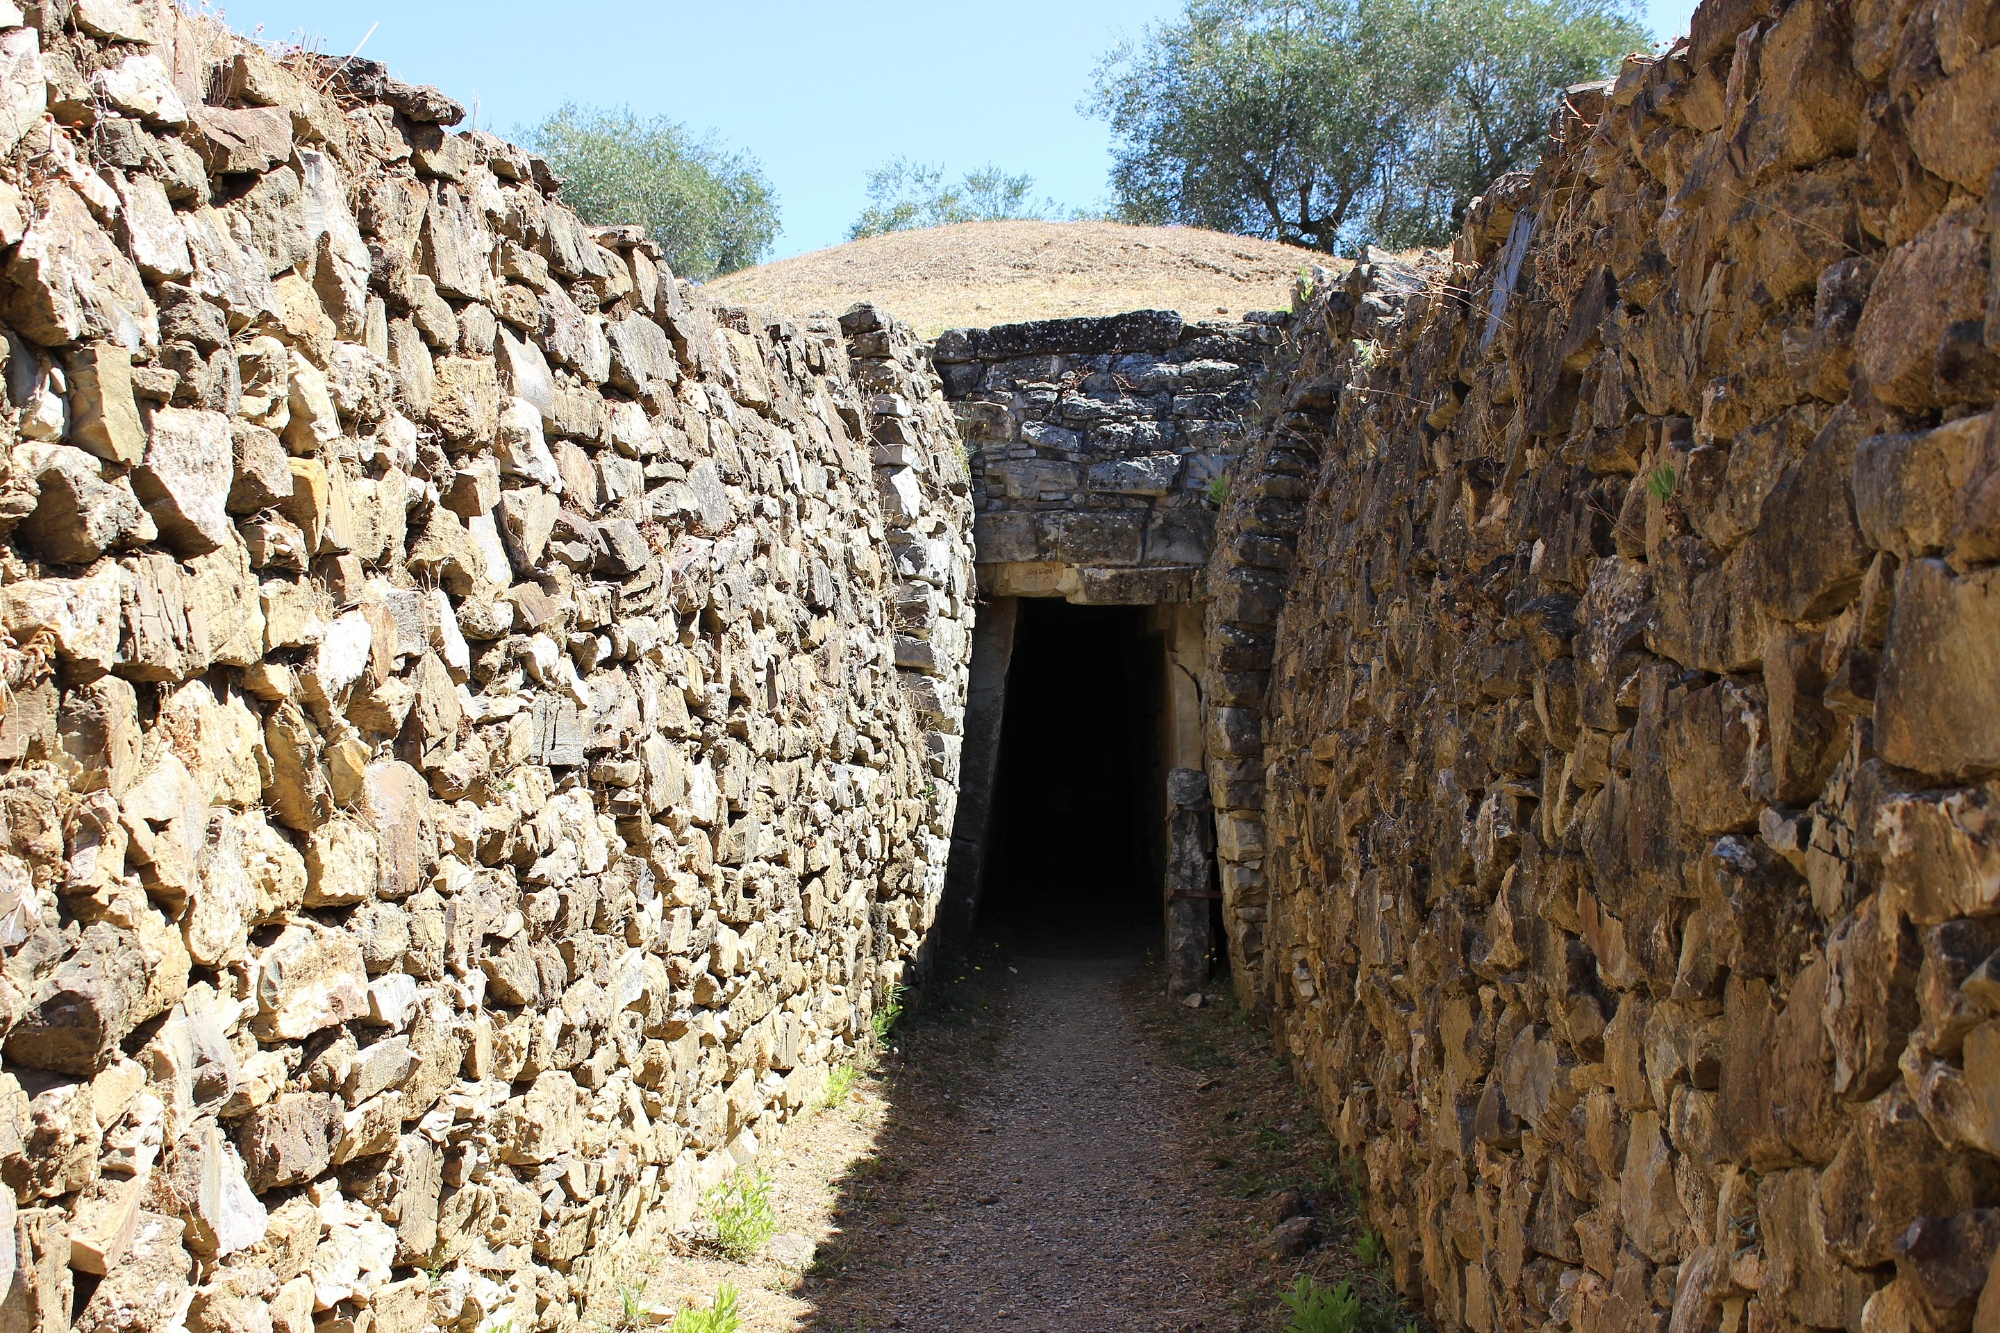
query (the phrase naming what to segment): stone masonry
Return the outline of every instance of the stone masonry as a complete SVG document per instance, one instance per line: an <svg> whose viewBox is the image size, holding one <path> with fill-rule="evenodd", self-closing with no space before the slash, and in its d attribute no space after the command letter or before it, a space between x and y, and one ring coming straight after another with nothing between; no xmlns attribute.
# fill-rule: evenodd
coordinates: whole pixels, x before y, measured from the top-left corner
<svg viewBox="0 0 2000 1333"><path fill-rule="evenodd" d="M1178 970L1204 966L1212 848L1233 976L1357 1159L1398 1280L1441 1328L1489 1333L2000 1333L2000 865L1991 816L2000 776L2000 7L1987 0L1707 0L1684 43L1566 96L1541 165L1489 188L1451 253L1305 271L1291 315L1192 326L1168 311L949 332L928 348L881 310L804 320L711 304L633 228L583 226L546 166L371 62L273 54L163 0L0 2L0 1333L528 1333L612 1314L625 1250L694 1224L701 1192L780 1138L895 988L919 976L946 904L971 928L1019 596L1154 606Z"/></svg>
<svg viewBox="0 0 2000 1333"><path fill-rule="evenodd" d="M1242 446L1282 317L1273 315L1242 324L1186 323L1174 312L1146 311L1114 317L1051 320L980 330L951 330L931 350L967 446L978 503L976 542L981 592L985 597L1056 596L1093 604L1160 604L1195 601L1197 577L1208 556L1216 509L1210 493Z"/></svg>
<svg viewBox="0 0 2000 1333"><path fill-rule="evenodd" d="M1987 1332L2000 1328L2000 985L2000 889L1991 809L2000 765L2000 286L1991 257L2000 209L2000 10L1989 3L1707 2L1671 52L1629 60L1615 83L1571 89L1540 169L1502 180L1474 208L1455 250L1404 265L1378 256L1308 293L1292 333L1301 358L1245 467L1290 482L1234 488L1211 570L1211 693L1243 711L1217 728L1262 792L1234 792L1232 770L1212 765L1215 801L1256 826L1233 836L1265 899L1261 954L1235 941L1244 995L1267 1012L1346 1148L1366 1163L1370 1221L1386 1235L1397 1279L1446 1330ZM1218 625L1256 626L1255 640L1225 640Z"/></svg>
<svg viewBox="0 0 2000 1333"><path fill-rule="evenodd" d="M836 1065L871 1041L870 1016L918 959L941 894L955 795L973 599L970 485L934 372L906 328L864 309L839 324L710 307L633 228L589 229L559 202L547 166L488 134L450 132L462 109L365 61L281 60L164 0L0 1L0 329L5 349L0 574L0 1329L10 1333L283 1333L562 1328L615 1307L622 1249L692 1222L701 1191L773 1142Z"/></svg>

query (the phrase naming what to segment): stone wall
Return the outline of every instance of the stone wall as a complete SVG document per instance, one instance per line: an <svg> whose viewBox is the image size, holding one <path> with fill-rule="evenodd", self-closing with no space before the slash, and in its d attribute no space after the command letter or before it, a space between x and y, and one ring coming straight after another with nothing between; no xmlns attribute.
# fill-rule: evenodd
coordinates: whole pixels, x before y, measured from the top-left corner
<svg viewBox="0 0 2000 1333"><path fill-rule="evenodd" d="M1293 332L1302 356L1258 457L1305 496L1295 564L1220 541L1214 574L1280 597L1268 690L1226 729L1265 765L1260 867L1270 903L1260 973L1248 979L1346 1147L1366 1162L1370 1220L1386 1234L1396 1277L1443 1328L1945 1330L2000 1328L2000 1294L1981 1295L2000 1234L2000 902L1990 810L2000 758L2000 413L2000 297L1989 255L2000 210L2000 26L1989 3L1704 3L1689 41L1570 96L1540 169L1499 182L1473 210L1455 252L1404 265L1378 257L1311 297ZM1240 488L1223 532L1285 531L1290 495ZM1248 615L1214 607L1210 624L1267 624L1270 600Z"/></svg>
<svg viewBox="0 0 2000 1333"><path fill-rule="evenodd" d="M1158 604L1196 600L1196 578L1208 556L1216 512L1209 490L1240 450L1277 337L1278 315L1258 316L1245 323L1187 323L1174 312L1144 311L1114 317L1064 319L944 333L931 351L968 448L977 502L976 547L982 593L988 597L1055 596L1096 604Z"/></svg>
<svg viewBox="0 0 2000 1333"><path fill-rule="evenodd" d="M1018 597L1062 597L1082 604L1151 604L1167 655L1160 664L1168 683L1161 737L1169 765L1203 766L1204 668L1199 659L1200 576L1211 549L1219 504L1281 350L1281 315L1256 313L1242 323L1187 323L1175 312L1141 311L1119 316L1054 320L944 333L929 349L967 445L976 513L975 552L982 609L972 667L963 801L958 812L941 928L943 947L959 947L971 936L981 902ZM1166 896L1176 985L1185 991L1206 981L1209 891L1204 871Z"/></svg>
<svg viewBox="0 0 2000 1333"><path fill-rule="evenodd" d="M769 1142L870 1035L869 1017L919 952L938 899L954 799L971 604L968 486L955 432L908 330L864 310L841 326L710 307L633 229L588 229L557 201L547 166L486 133L450 133L461 108L366 61L280 60L163 0L0 2L0 320L7 360L0 504L0 826L0 1330L550 1329L613 1310L625 1241L691 1223L700 1191Z"/></svg>

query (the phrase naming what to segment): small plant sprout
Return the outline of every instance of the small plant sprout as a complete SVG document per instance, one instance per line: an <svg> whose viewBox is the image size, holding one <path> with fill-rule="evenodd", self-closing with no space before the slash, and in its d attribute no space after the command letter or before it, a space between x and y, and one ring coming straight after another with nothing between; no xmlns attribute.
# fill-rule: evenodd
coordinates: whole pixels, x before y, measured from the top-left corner
<svg viewBox="0 0 2000 1333"><path fill-rule="evenodd" d="M715 1229L717 1247L737 1261L746 1259L762 1247L777 1230L777 1220L770 1200L771 1184L767 1172L743 1169L708 1192L706 1202L709 1218Z"/></svg>
<svg viewBox="0 0 2000 1333"><path fill-rule="evenodd" d="M1358 1261L1367 1268L1377 1268L1386 1262L1388 1256L1385 1238L1381 1234L1369 1229L1363 1229L1355 1243L1355 1254Z"/></svg>
<svg viewBox="0 0 2000 1333"><path fill-rule="evenodd" d="M1663 503L1670 501L1676 491L1679 478L1675 470L1671 465L1661 463L1647 477L1647 486L1652 495Z"/></svg>
<svg viewBox="0 0 2000 1333"><path fill-rule="evenodd" d="M1301 265L1297 279L1297 287L1300 303L1305 306L1310 304L1316 292L1317 286L1316 274L1310 265Z"/></svg>
<svg viewBox="0 0 2000 1333"><path fill-rule="evenodd" d="M719 1288L709 1307L705 1310L690 1306L683 1307L677 1314L671 1326L670 1333L737 1333L741 1328L741 1318L737 1309L739 1294L733 1286L725 1282Z"/></svg>
<svg viewBox="0 0 2000 1333"><path fill-rule="evenodd" d="M1352 344L1354 360L1363 368L1372 368L1377 365L1380 359L1381 349L1379 344L1372 340L1355 340Z"/></svg>
<svg viewBox="0 0 2000 1333"><path fill-rule="evenodd" d="M871 1025L878 1044L886 1041L903 1012L903 998L906 988L896 985L889 992L871 1019Z"/></svg>
<svg viewBox="0 0 2000 1333"><path fill-rule="evenodd" d="M1205 487L1205 495L1210 504L1219 510L1226 505L1228 494L1228 479L1226 475L1217 475L1208 480Z"/></svg>
<svg viewBox="0 0 2000 1333"><path fill-rule="evenodd" d="M620 1328L629 1330L639 1328L645 1319L644 1284L620 1285L621 1307L622 1305Z"/></svg>

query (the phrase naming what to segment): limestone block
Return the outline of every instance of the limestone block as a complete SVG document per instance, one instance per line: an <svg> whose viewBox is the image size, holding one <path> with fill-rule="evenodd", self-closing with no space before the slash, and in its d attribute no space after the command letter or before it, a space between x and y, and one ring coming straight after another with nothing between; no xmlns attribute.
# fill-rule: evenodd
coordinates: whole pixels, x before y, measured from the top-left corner
<svg viewBox="0 0 2000 1333"><path fill-rule="evenodd" d="M229 420L219 413L169 407L154 413L143 462L132 473L133 487L158 526L161 540L182 556L197 556L233 543L234 533L227 506L234 479L235 450Z"/></svg>
<svg viewBox="0 0 2000 1333"><path fill-rule="evenodd" d="M61 746L52 756L72 791L82 794L107 789L113 797L122 797L138 775L141 741L136 695L127 681L108 675L65 695L58 724Z"/></svg>
<svg viewBox="0 0 2000 1333"><path fill-rule="evenodd" d="M1941 560L1919 559L1907 562L1897 574L1895 600L1877 693L1878 743L1885 759L1900 766L1947 777L2000 763L2000 715L1995 715L2000 678L1985 666L1994 660L2000 623L1993 610L1996 577L1990 570L1958 578Z"/></svg>
<svg viewBox="0 0 2000 1333"><path fill-rule="evenodd" d="M294 456L307 457L318 453L327 445L341 436L340 419L324 373L295 351L290 357L286 375L287 418L283 433L286 447Z"/></svg>
<svg viewBox="0 0 2000 1333"><path fill-rule="evenodd" d="M498 429L500 405L497 377L492 362L482 359L446 356L436 359L431 420L448 441L463 446L483 445L494 441Z"/></svg>
<svg viewBox="0 0 2000 1333"><path fill-rule="evenodd" d="M1181 465L1180 455L1169 453L1154 453L1137 457L1123 458L1092 464L1088 473L1088 486L1091 491L1126 495L1166 495L1172 491Z"/></svg>
<svg viewBox="0 0 2000 1333"><path fill-rule="evenodd" d="M158 57L146 54L128 56L116 65L98 71L91 79L91 90L119 111L155 125L178 127L188 123L190 110L176 90L171 75Z"/></svg>
<svg viewBox="0 0 2000 1333"><path fill-rule="evenodd" d="M578 1129L581 1110L581 1093L568 1072L552 1071L538 1075L527 1094L509 1099L502 1109L498 1138L501 1157L512 1164L532 1165L555 1159L570 1149Z"/></svg>
<svg viewBox="0 0 2000 1333"><path fill-rule="evenodd" d="M261 173L290 158L293 145L293 127L290 114L283 108L256 107L237 109L209 106L193 107L188 114L189 137L210 172L221 175Z"/></svg>
<svg viewBox="0 0 2000 1333"><path fill-rule="evenodd" d="M563 490L563 480L543 436L541 410L525 398L515 397L508 400L497 419L496 455L503 471L510 475L522 477L552 492L559 493Z"/></svg>
<svg viewBox="0 0 2000 1333"><path fill-rule="evenodd" d="M9 152L42 124L47 107L47 77L37 29L30 27L17 27L0 34L0 147Z"/></svg>
<svg viewBox="0 0 2000 1333"><path fill-rule="evenodd" d="M147 446L146 431L139 418L132 388L130 351L116 343L103 343L80 349L69 360L71 430L68 441L102 458L128 467L139 462Z"/></svg>
<svg viewBox="0 0 2000 1333"><path fill-rule="evenodd" d="M615 387L634 394L646 394L657 381L672 385L678 378L678 370L669 341L658 323L642 316L613 321L606 326L605 333L610 350L609 382Z"/></svg>
<svg viewBox="0 0 2000 1333"><path fill-rule="evenodd" d="M176 1326L176 1321L190 1302L192 1265L183 1246L184 1224L179 1220L143 1211L136 1221L132 1241L123 1261L95 1288L76 1321L79 1327L135 1333L165 1333Z"/></svg>
<svg viewBox="0 0 2000 1333"><path fill-rule="evenodd" d="M510 398L525 400L534 406L544 420L552 422L556 415L557 385L541 349L532 342L519 339L503 327L497 334L496 358L504 389ZM535 322L539 326L539 311ZM529 256L539 261L540 256Z"/></svg>
<svg viewBox="0 0 2000 1333"><path fill-rule="evenodd" d="M1873 286L1856 332L1857 366L1875 393L1884 403L1919 410L1939 405L1933 372L1935 355L1952 322L1983 318L1986 280L1981 245L1970 210L1948 211L1927 229L1889 253Z"/></svg>
<svg viewBox="0 0 2000 1333"><path fill-rule="evenodd" d="M86 929L76 951L55 970L42 999L13 1027L6 1042L7 1059L23 1066L79 1075L92 1074L114 1056L118 1044L136 1026L157 1011L148 1008L152 983L147 970L163 961L156 952L152 958L133 933L125 932L105 921Z"/></svg>
<svg viewBox="0 0 2000 1333"><path fill-rule="evenodd" d="M159 530L124 477L105 482L90 459L81 450L57 445L31 457L39 489L33 509L15 529L18 538L43 559L62 564L89 564L108 552L154 540Z"/></svg>
<svg viewBox="0 0 2000 1333"><path fill-rule="evenodd" d="M334 1142L342 1124L338 1100L321 1092L285 1093L245 1117L239 1136L249 1186L256 1192L315 1179L331 1164Z"/></svg>
<svg viewBox="0 0 2000 1333"><path fill-rule="evenodd" d="M292 924L260 955L255 976L258 1011L251 1024L267 1040L297 1040L332 1025L357 1019L367 1013L365 966L358 943L343 931Z"/></svg>
<svg viewBox="0 0 2000 1333"><path fill-rule="evenodd" d="M107 563L81 578L25 580L0 587L0 623L18 644L27 642L39 631L46 631L53 640L59 660L72 665L87 678L105 673L118 663L122 594L120 569Z"/></svg>
<svg viewBox="0 0 2000 1333"><path fill-rule="evenodd" d="M1895 1243L1919 1216L1949 1217L1971 1206L1996 1176L1996 1166L1974 1155L1945 1153L1907 1093L1899 1086L1866 1105L1840 1150L1819 1180L1816 1203L1831 1252L1858 1268L1891 1261Z"/></svg>
<svg viewBox="0 0 2000 1333"><path fill-rule="evenodd" d="M303 854L308 879L303 904L308 907L341 907L374 900L380 885L380 860L376 835L373 829L353 820L335 819L312 831Z"/></svg>

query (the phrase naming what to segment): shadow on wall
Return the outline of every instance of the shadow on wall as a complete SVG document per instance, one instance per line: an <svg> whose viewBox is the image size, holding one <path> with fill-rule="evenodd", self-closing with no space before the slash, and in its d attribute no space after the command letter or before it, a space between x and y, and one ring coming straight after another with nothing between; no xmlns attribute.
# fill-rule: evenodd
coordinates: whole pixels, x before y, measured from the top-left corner
<svg viewBox="0 0 2000 1333"><path fill-rule="evenodd" d="M1082 607L1053 599L1023 599L1008 694L996 787L990 870L980 926L1030 950L1134 952L1159 945L1163 810L1159 739L1161 647L1148 628L1146 607Z"/></svg>

